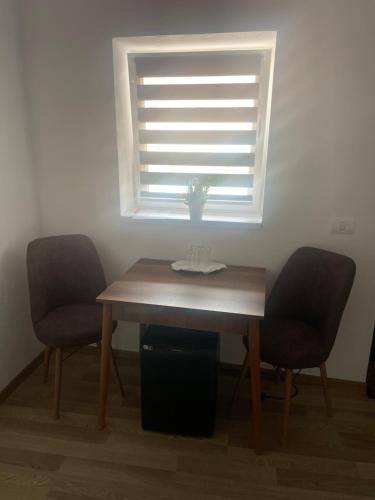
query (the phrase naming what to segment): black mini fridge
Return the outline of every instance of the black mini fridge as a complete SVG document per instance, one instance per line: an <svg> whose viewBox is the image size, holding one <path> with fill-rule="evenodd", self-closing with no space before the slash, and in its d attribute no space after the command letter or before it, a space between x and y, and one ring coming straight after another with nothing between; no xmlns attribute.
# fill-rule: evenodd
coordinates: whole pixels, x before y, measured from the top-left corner
<svg viewBox="0 0 375 500"><path fill-rule="evenodd" d="M142 424L143 429L168 433L195 436L212 436L214 432L217 393L218 345L218 334L214 332L208 332L150 325L142 336L140 344L141 362L141 390Z"/></svg>

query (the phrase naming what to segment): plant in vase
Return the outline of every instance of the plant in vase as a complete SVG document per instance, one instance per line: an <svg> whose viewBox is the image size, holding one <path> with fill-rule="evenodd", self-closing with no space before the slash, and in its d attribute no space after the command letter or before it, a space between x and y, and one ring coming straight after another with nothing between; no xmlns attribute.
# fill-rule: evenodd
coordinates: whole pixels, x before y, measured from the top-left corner
<svg viewBox="0 0 375 500"><path fill-rule="evenodd" d="M205 204L207 200L207 196L209 188L209 184L207 182L203 182L200 178L196 177L191 179L190 184L189 182L188 190L185 202L188 205L189 209L190 218L191 222L198 222L202 220L203 209Z"/></svg>

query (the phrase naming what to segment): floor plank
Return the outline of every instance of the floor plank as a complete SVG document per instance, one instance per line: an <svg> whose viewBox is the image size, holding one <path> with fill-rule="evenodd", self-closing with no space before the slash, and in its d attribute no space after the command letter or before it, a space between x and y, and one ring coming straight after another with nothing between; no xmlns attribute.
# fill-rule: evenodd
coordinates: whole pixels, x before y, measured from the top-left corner
<svg viewBox="0 0 375 500"><path fill-rule="evenodd" d="M65 362L64 369L60 421L53 420L51 410L53 378L46 384L42 384L42 366L35 370L0 407L0 499L9 500L193 500L239 500L251 498L262 500L354 500L375 498L375 404L367 399L362 385L335 381L331 386L334 414L333 418L326 417L321 387L308 378L297 379L300 395L292 401L288 449L281 449L280 442L282 403L275 399L267 399L263 405L265 453L258 455L253 451L247 379L231 417L229 409L237 372L226 366L221 371L216 429L213 438L190 438L143 431L140 424L140 379L138 359L134 354L119 354L118 359L121 374L127 389L127 399L123 405L114 378L110 380L108 408L109 414L107 431L96 431L97 390L99 359L96 351L87 349L74 355ZM261 383L267 395L276 396L282 394L282 385L278 383L267 373Z"/></svg>
<svg viewBox="0 0 375 500"><path fill-rule="evenodd" d="M351 494L373 497L375 494L375 478L371 479L360 479L342 475L319 473L282 469L284 470L278 469L277 472L277 484L288 487L294 487L320 491L328 491L340 493Z"/></svg>
<svg viewBox="0 0 375 500"><path fill-rule="evenodd" d="M49 453L43 453L22 449L17 449L1 446L0 447L0 463L12 465L18 465L31 468L51 471L58 470L61 466L64 460L64 458L60 455Z"/></svg>

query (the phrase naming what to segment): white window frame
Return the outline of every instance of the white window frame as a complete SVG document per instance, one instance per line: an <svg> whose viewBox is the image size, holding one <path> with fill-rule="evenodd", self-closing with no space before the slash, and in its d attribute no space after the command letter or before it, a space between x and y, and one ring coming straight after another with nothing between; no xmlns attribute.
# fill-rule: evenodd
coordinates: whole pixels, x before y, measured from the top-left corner
<svg viewBox="0 0 375 500"><path fill-rule="evenodd" d="M132 118L132 104L136 98L134 92L136 87L135 74L129 55L142 53L151 54L188 52L231 51L239 50L262 51L264 55L259 80L259 97L257 131L257 147L254 170L255 178L253 197L253 202L251 206L238 203L207 202L202 221L222 221L260 224L262 220L269 131L276 38L276 32L245 32L193 35L172 35L113 38L114 76L120 194L120 207L122 216L137 219L172 219L189 220L188 209L179 202L168 201L164 205L161 200L143 200L140 205L138 198L138 138L137 121Z"/></svg>

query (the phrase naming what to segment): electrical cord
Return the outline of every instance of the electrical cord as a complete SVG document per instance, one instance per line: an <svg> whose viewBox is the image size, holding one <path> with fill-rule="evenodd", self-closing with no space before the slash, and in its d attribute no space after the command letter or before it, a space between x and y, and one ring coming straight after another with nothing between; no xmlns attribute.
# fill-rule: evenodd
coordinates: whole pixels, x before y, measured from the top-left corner
<svg viewBox="0 0 375 500"><path fill-rule="evenodd" d="M297 378L301 371L301 368L295 375L294 373L292 384L294 391L292 395L291 394L291 398L295 398L298 395L299 391L297 384L295 382ZM282 396L274 395L269 395L265 392L261 392L261 400L263 401L267 399L279 400L283 400L286 399Z"/></svg>
<svg viewBox="0 0 375 500"><path fill-rule="evenodd" d="M70 358L73 355L81 350L81 346L80 348L74 350L69 353L64 357L63 358L63 362Z"/></svg>

